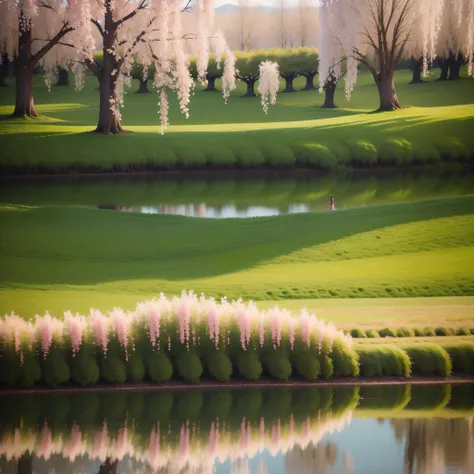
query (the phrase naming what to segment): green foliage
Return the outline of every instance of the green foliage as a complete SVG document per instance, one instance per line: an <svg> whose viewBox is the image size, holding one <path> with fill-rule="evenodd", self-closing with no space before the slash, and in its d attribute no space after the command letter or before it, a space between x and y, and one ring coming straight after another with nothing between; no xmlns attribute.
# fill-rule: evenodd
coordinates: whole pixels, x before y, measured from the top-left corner
<svg viewBox="0 0 474 474"><path fill-rule="evenodd" d="M333 375L334 371L334 365L332 360L330 356L324 352L322 352L319 356L321 372L321 377L326 380L330 379Z"/></svg>
<svg viewBox="0 0 474 474"><path fill-rule="evenodd" d="M224 68L225 56L223 57L219 68L217 66L216 55L212 53L209 56L207 69L206 74L207 77L219 78L222 77ZM190 72L193 78L197 79L198 75L197 70L197 57L193 56L189 58L189 66Z"/></svg>
<svg viewBox="0 0 474 474"><path fill-rule="evenodd" d="M444 348L447 352L452 362L452 369L453 373L458 374L474 374L474 343L466 343L453 346L444 346Z"/></svg>
<svg viewBox="0 0 474 474"><path fill-rule="evenodd" d="M298 162L305 165L324 170L333 170L339 165L339 157L332 152L327 146L320 143L304 143L300 144L297 143L291 146L291 148L296 158L298 156Z"/></svg>
<svg viewBox="0 0 474 474"><path fill-rule="evenodd" d="M232 375L233 370L231 361L229 357L225 352L221 351L216 351L215 353L211 353L207 358L207 368L211 376L217 380L221 382L225 382L229 381Z"/></svg>
<svg viewBox="0 0 474 474"><path fill-rule="evenodd" d="M110 383L124 383L127 378L127 371L126 366L124 362L120 357L109 351L106 357L102 357L100 363L100 369L101 377L106 381Z"/></svg>
<svg viewBox="0 0 474 474"><path fill-rule="evenodd" d="M461 336L469 336L471 334L469 328L461 327L463 328L458 328L456 331L456 335Z"/></svg>
<svg viewBox="0 0 474 474"><path fill-rule="evenodd" d="M295 162L295 158L291 149L283 144L274 140L270 143L261 144L260 148L262 152L265 157L265 162L268 166L277 168L284 167L290 168L294 166Z"/></svg>
<svg viewBox="0 0 474 474"><path fill-rule="evenodd" d="M415 337L422 337L424 334L423 330L419 328L413 328L413 330Z"/></svg>
<svg viewBox="0 0 474 474"><path fill-rule="evenodd" d="M136 351L129 353L128 359L126 364L127 366L127 380L134 382L139 382L143 380L145 376L146 368L145 370L145 365L140 355Z"/></svg>
<svg viewBox="0 0 474 474"><path fill-rule="evenodd" d="M267 59L267 55L265 51L261 50L256 51L248 52L243 52L239 51L235 52L236 59L236 63L235 65L238 72L237 77L245 81L250 80L254 80L258 79L259 73L259 66L261 62Z"/></svg>
<svg viewBox="0 0 474 474"><path fill-rule="evenodd" d="M131 70L130 73L133 79L143 80L145 69L143 65L139 60L137 56L134 58L134 62ZM154 63L153 63L147 67L147 78L153 78L155 73L156 68Z"/></svg>
<svg viewBox="0 0 474 474"><path fill-rule="evenodd" d="M441 347L431 344L426 344L424 345L407 347L405 349L412 362L412 374L422 376L436 376L447 377L451 375L452 364L448 353Z"/></svg>
<svg viewBox="0 0 474 474"><path fill-rule="evenodd" d="M236 158L233 153L229 148L222 149L211 146L204 150L204 155L207 163L209 163L217 167L229 167L233 166L236 162Z"/></svg>
<svg viewBox="0 0 474 474"><path fill-rule="evenodd" d="M158 383L162 383L170 380L173 374L173 367L169 359L165 353L159 352L154 351L149 357L147 361L147 367L148 373L152 381Z"/></svg>
<svg viewBox="0 0 474 474"><path fill-rule="evenodd" d="M359 357L360 371L360 376L371 377L389 376L400 377L410 377L411 373L411 365L410 360L406 353L401 349L395 346L388 345L384 345L380 347L374 346L365 347L356 349Z"/></svg>
<svg viewBox="0 0 474 474"><path fill-rule="evenodd" d="M41 368L37 358L33 352L25 352L24 355L23 363L20 368L19 381L20 386L25 387L32 387L37 382L41 379Z"/></svg>
<svg viewBox="0 0 474 474"><path fill-rule="evenodd" d="M283 382L287 382L292 373L292 367L287 355L282 351L266 352L262 357L264 367L266 371L271 377Z"/></svg>
<svg viewBox="0 0 474 474"><path fill-rule="evenodd" d="M181 420L198 420L203 406L204 400L203 394L201 391L194 390L190 391L186 391L179 397L175 412ZM193 353L187 352L188 355Z"/></svg>
<svg viewBox="0 0 474 474"><path fill-rule="evenodd" d="M100 376L100 371L96 359L93 354L92 354L82 349L71 359L71 379L76 383L82 386L92 385L96 383Z"/></svg>
<svg viewBox="0 0 474 474"><path fill-rule="evenodd" d="M379 331L379 335L382 337L396 337L396 331L390 328L384 328L380 330Z"/></svg>
<svg viewBox="0 0 474 474"><path fill-rule="evenodd" d="M203 367L201 361L199 357L195 352L191 351L185 351L177 358L176 363L176 368L179 375L181 377L186 381L192 383L199 383L201 377L203 372Z"/></svg>
<svg viewBox="0 0 474 474"><path fill-rule="evenodd" d="M236 366L240 375L246 379L252 381L256 381L260 379L263 369L262 365L256 352L247 350L249 351L239 352L236 358Z"/></svg>
<svg viewBox="0 0 474 474"><path fill-rule="evenodd" d="M332 347L331 358L333 363L334 371L333 373L334 377L357 377L359 373L358 354L354 351L350 351L344 344L337 340Z"/></svg>
<svg viewBox="0 0 474 474"><path fill-rule="evenodd" d="M407 405L411 397L411 387L408 385L396 385L394 386L364 386L360 387L360 400L358 408L371 410L378 409L402 410Z"/></svg>
<svg viewBox="0 0 474 474"><path fill-rule="evenodd" d="M375 330L371 329L367 329L369 330L366 330L366 334L367 338L380 338L380 334Z"/></svg>
<svg viewBox="0 0 474 474"><path fill-rule="evenodd" d="M232 147L236 160L237 166L244 168L257 168L265 164L265 158L261 150L257 147L250 144L236 144Z"/></svg>
<svg viewBox="0 0 474 474"><path fill-rule="evenodd" d="M397 329L396 334L397 337L415 337L415 334L413 329L404 327Z"/></svg>
<svg viewBox="0 0 474 474"><path fill-rule="evenodd" d="M67 383L71 377L70 369L65 357L64 351L59 348L54 347L54 343L47 357L41 361L41 366L42 378L45 383L51 387L55 387L60 384Z"/></svg>
<svg viewBox="0 0 474 474"><path fill-rule="evenodd" d="M291 362L293 367L299 375L307 380L313 381L317 379L321 373L320 363L317 356L312 353L308 350L303 350L301 349L292 351L291 358Z"/></svg>
<svg viewBox="0 0 474 474"><path fill-rule="evenodd" d="M350 331L350 335L354 338L365 338L369 337L367 335L362 329L356 328L357 329L353 329Z"/></svg>
<svg viewBox="0 0 474 474"><path fill-rule="evenodd" d="M0 384L5 384L10 386L14 386L17 382L20 375L20 355L15 353L13 349L5 348L0 355Z"/></svg>
<svg viewBox="0 0 474 474"><path fill-rule="evenodd" d="M447 328L443 327L439 327L435 329L435 332L436 336L449 336L450 334L450 330Z"/></svg>
<svg viewBox="0 0 474 474"><path fill-rule="evenodd" d="M471 328L470 330L470 334L473 335L474 335L474 328Z"/></svg>
<svg viewBox="0 0 474 474"><path fill-rule="evenodd" d="M405 409L410 410L431 410L442 409L446 407L450 400L452 391L451 389L451 385L444 384L425 386L413 385L411 391L411 398Z"/></svg>
<svg viewBox="0 0 474 474"><path fill-rule="evenodd" d="M432 328L428 327L423 329L423 336L428 337L432 337L436 336L436 334L434 330Z"/></svg>

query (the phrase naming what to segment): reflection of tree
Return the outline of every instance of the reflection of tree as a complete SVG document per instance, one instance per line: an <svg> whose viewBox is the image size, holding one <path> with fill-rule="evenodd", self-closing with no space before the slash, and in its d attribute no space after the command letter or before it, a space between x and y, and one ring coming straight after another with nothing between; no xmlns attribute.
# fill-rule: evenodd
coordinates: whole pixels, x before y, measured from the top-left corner
<svg viewBox="0 0 474 474"><path fill-rule="evenodd" d="M101 464L98 474L117 474L117 470L118 462L117 460L113 461L112 462L110 458L107 458L105 462Z"/></svg>
<svg viewBox="0 0 474 474"><path fill-rule="evenodd" d="M403 433L405 438L405 469L407 474L433 474L444 473L446 467L454 466L464 474L474 473L474 443L473 422L472 417L467 419L426 419L392 420L392 425L398 435Z"/></svg>
<svg viewBox="0 0 474 474"><path fill-rule="evenodd" d="M21 456L18 462L18 474L32 474L33 470L32 465L33 457L30 455L25 454Z"/></svg>
<svg viewBox="0 0 474 474"><path fill-rule="evenodd" d="M320 443L316 445L311 444L303 449L299 446L293 447L285 456L285 465L288 472L292 474L311 474L309 473L325 474L329 466L334 466L337 458L337 448L335 444L331 443L324 444Z"/></svg>

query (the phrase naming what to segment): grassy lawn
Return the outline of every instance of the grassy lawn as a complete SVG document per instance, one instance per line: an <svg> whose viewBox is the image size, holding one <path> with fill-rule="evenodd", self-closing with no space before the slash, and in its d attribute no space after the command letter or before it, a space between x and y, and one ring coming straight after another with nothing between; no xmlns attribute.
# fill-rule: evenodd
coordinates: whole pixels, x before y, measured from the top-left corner
<svg viewBox="0 0 474 474"><path fill-rule="evenodd" d="M67 309L86 313L91 306L106 310L115 305L131 308L136 302L163 292L173 295L186 288L214 296L263 300L280 300L330 298L387 298L386 307L394 306L392 297L449 296L474 296L474 197L467 196L402 204L375 206L331 213L298 214L267 218L212 220L160 215L134 214L83 208L2 206L0 214L0 312L15 311L27 317L47 309L56 315ZM448 315L441 309L438 316L453 323L455 319L468 320L472 301L451 305L463 307L459 314ZM331 319L347 325L349 313L337 315L337 301ZM404 324L412 324L415 317L411 311L399 311ZM373 308L367 321L376 321L378 316ZM395 320L398 310L390 309L390 317ZM314 301L310 307L321 314ZM352 326L362 323L359 318Z"/></svg>
<svg viewBox="0 0 474 474"><path fill-rule="evenodd" d="M225 106L220 93L196 92L191 105L191 117L187 122L180 112L175 99L171 101L170 119L172 125L164 136L158 135L157 95L128 93L123 111L124 125L134 134L113 138L83 133L93 129L98 115L97 80L89 78L84 91L75 93L73 86L47 90L39 77L35 78L34 94L38 110L46 118L31 120L5 120L12 110L14 87L0 89L0 134L2 145L0 168L20 171L136 170L144 166L154 168L216 166L288 166L308 164L331 169L336 163L360 166L437 162L441 159L463 161L474 155L474 135L470 132L474 127L474 81L466 78L458 82L435 82L438 72L433 70L433 79L424 84L409 85L410 71L398 71L396 78L398 95L407 108L399 112L378 114L370 113L377 107L378 95L371 76L362 74L350 103L343 96L342 86L338 90L336 100L341 108L332 110L320 109L324 97L315 90L280 95L276 106L272 107L268 115L263 114L258 99L241 98L242 86Z"/></svg>

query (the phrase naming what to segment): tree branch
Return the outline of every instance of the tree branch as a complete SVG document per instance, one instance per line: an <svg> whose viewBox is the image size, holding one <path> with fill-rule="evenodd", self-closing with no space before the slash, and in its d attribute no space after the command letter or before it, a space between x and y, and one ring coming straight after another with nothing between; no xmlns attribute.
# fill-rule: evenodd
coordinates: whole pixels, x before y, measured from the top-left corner
<svg viewBox="0 0 474 474"><path fill-rule="evenodd" d="M102 27L98 21L94 19L91 19L91 21L97 28L101 36L104 37L104 32Z"/></svg>
<svg viewBox="0 0 474 474"><path fill-rule="evenodd" d="M146 6L146 0L141 0L140 4L131 12L115 22L114 23L116 27L117 27L124 23L135 16L139 11L144 9Z"/></svg>
<svg viewBox="0 0 474 474"><path fill-rule="evenodd" d="M45 45L37 52L33 55L31 59L33 64L35 65L55 46L65 35L73 30L73 28L68 26L68 23L64 23L60 31Z"/></svg>

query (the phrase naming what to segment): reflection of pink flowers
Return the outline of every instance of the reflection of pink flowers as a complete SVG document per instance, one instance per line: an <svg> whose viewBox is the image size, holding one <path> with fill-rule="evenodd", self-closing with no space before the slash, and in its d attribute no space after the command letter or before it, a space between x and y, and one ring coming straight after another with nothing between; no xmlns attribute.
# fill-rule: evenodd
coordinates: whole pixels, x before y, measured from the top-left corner
<svg viewBox="0 0 474 474"><path fill-rule="evenodd" d="M78 425L74 424L71 430L70 437L63 451L63 455L68 458L70 462L73 462L78 456L82 454L82 434L80 429Z"/></svg>
<svg viewBox="0 0 474 474"><path fill-rule="evenodd" d="M96 458L102 462L106 460L107 456L107 443L108 445L107 426L105 422L103 424L102 430L96 433L93 439L92 447L91 452L91 457Z"/></svg>
<svg viewBox="0 0 474 474"><path fill-rule="evenodd" d="M180 430L179 441L179 455L185 457L189 455L190 441L190 437L189 422L186 423L186 424L182 426Z"/></svg>
<svg viewBox="0 0 474 474"><path fill-rule="evenodd" d="M53 446L52 433L48 426L45 424L42 429L40 433L39 439L38 446L36 450L36 455L43 458L48 461L53 451Z"/></svg>
<svg viewBox="0 0 474 474"><path fill-rule="evenodd" d="M215 421L213 421L211 425L209 436L208 445L208 452L211 456L218 452L220 435L219 427L219 423Z"/></svg>
<svg viewBox="0 0 474 474"><path fill-rule="evenodd" d="M160 430L159 423L156 430L154 426L150 435L149 444L146 458L149 465L153 470L157 470L159 468L160 448Z"/></svg>

